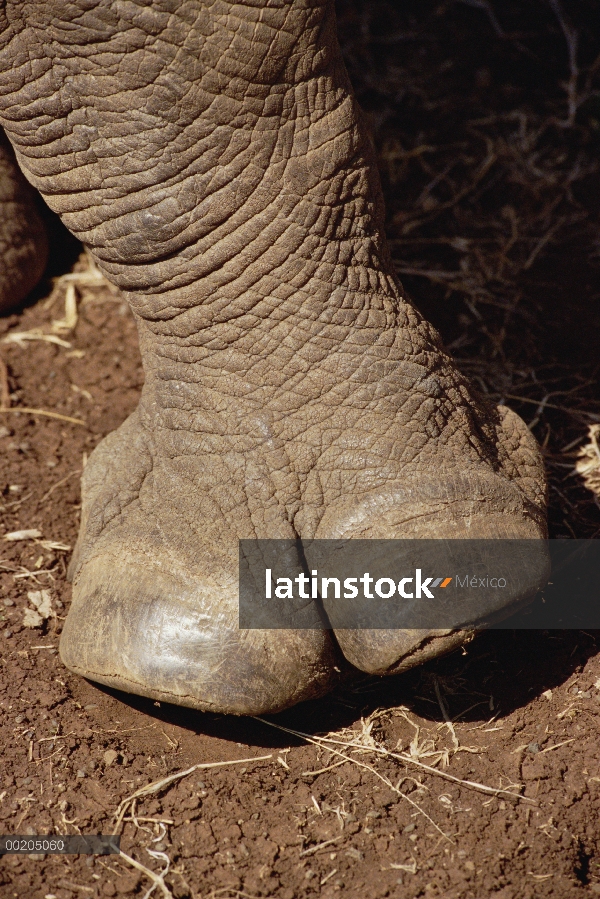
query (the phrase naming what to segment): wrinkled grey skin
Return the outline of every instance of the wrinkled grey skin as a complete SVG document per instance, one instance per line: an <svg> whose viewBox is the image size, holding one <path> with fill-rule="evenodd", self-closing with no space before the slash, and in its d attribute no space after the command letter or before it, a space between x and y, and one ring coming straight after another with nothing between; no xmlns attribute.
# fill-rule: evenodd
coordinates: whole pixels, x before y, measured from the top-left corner
<svg viewBox="0 0 600 899"><path fill-rule="evenodd" d="M366 672L393 673L448 650L469 636L462 632L239 631L237 627L237 542L239 538L387 537L541 537L545 535L545 482L537 446L519 417L476 396L442 349L438 335L406 299L394 274L384 235L382 198L371 146L340 57L331 0L3 0L0 10L0 118L25 176L93 255L100 269L126 295L137 321L146 380L138 410L93 452L83 478L83 520L72 568L74 598L61 641L61 657L72 671L128 691L201 709L246 714L274 711L327 691L334 682L343 657Z"/></svg>

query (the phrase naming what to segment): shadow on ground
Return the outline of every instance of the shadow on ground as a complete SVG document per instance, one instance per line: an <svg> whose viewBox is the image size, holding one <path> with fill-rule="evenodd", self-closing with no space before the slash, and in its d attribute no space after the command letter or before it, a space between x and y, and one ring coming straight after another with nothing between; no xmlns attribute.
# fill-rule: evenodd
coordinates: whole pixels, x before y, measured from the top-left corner
<svg viewBox="0 0 600 899"><path fill-rule="evenodd" d="M453 722L484 722L503 718L526 706L546 691L558 688L598 652L600 632L503 630L483 633L467 646L447 656L400 675L384 678L351 673L347 681L323 699L305 703L268 718L275 724L311 735L330 732L353 726L360 718L366 718L376 710L403 706L424 719L434 722L445 721L445 712ZM128 707L163 723L177 726L193 733L258 747L275 748L302 744L302 740L284 732L280 733L254 719L210 714L138 697L93 684L94 688ZM442 696L443 711L437 694Z"/></svg>

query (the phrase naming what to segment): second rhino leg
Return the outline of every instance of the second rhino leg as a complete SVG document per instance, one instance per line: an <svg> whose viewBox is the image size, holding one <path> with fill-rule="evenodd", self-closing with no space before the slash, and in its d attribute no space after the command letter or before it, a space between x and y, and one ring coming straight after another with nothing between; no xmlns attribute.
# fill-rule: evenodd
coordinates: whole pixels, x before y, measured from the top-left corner
<svg viewBox="0 0 600 899"><path fill-rule="evenodd" d="M0 128L0 315L14 310L37 285L43 274L48 259L48 243L45 226L39 211L40 198L27 182L16 163L13 151L5 135Z"/></svg>
<svg viewBox="0 0 600 899"><path fill-rule="evenodd" d="M545 481L536 445L520 419L477 398L443 351L437 334L406 299L395 276L384 238L382 197L372 149L351 89L336 39L333 3L323 0L237 4L221 1L44 4L7 1L8 23L0 41L0 115L23 168L67 226L89 247L102 271L126 294L137 320L146 378L139 409L91 455L84 477L84 512L74 577L74 597L60 649L66 665L90 678L155 697L221 711L275 710L328 689L335 674L336 650L326 632L235 632L238 538L388 537L532 537L545 535ZM361 632L337 635L348 660L367 671L397 670L403 661L441 652L457 640L456 635L386 634L383 640Z"/></svg>

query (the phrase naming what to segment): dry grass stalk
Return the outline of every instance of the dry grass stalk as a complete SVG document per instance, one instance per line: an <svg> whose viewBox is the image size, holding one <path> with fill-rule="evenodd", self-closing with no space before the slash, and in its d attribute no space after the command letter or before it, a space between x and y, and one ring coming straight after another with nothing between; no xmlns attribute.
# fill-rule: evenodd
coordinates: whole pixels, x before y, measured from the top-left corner
<svg viewBox="0 0 600 899"><path fill-rule="evenodd" d="M136 804L139 799L156 793L164 788L198 770L227 767L231 765L243 764L272 759L272 755L210 763L200 763L162 779L149 783L121 801L114 816L116 822L112 833L117 834L125 821L131 821L137 829L148 831L140 822L152 823L161 830L159 834L152 842L162 839L166 833L166 824L173 824L172 819L160 819L138 816L136 812ZM161 851L145 848L149 855L153 858L164 862L165 866L159 875L121 850L120 857L128 864L140 871L152 881L152 885L142 899L148 899L158 887L165 899L173 899L173 894L163 880L170 868L170 860L167 854Z"/></svg>
<svg viewBox="0 0 600 899"><path fill-rule="evenodd" d="M487 794L508 796L512 798L537 804L535 801L515 791L492 787L478 782L459 778L445 771L426 764L406 753L391 752L384 747L373 742L372 746L367 745L363 742L353 742L339 739L339 732L336 737L326 736L313 736L257 717L256 719L264 724L292 735L318 746L326 746L333 753L342 757L346 760L367 768L377 775L381 779L391 783L372 768L334 749L335 744L350 750L357 750L373 752L383 757L392 759L416 766L431 774L462 786ZM405 794L401 794L405 798L411 801Z"/></svg>
<svg viewBox="0 0 600 899"><path fill-rule="evenodd" d="M415 859L413 858L411 864L390 863L390 868L394 870L401 870L407 873L413 874L413 875L417 873L417 864Z"/></svg>
<svg viewBox="0 0 600 899"><path fill-rule="evenodd" d="M78 884L72 881L63 878L58 881L58 886L71 892L77 892L94 893L94 888L83 885Z"/></svg>
<svg viewBox="0 0 600 899"><path fill-rule="evenodd" d="M241 764L248 764L259 761L268 760L272 758L272 754L265 756L209 763L200 763L162 779L149 783L121 801L114 816L116 820L115 827L113 831L114 834L118 833L123 818L130 805L139 798L157 793L165 787L181 779L198 770L202 770L218 768Z"/></svg>
<svg viewBox="0 0 600 899"><path fill-rule="evenodd" d="M173 894L165 883L163 877L167 872L165 869L161 874L157 874L135 859L120 850L119 857L128 864L142 873L152 881L153 885L144 895L144 899L148 899L155 889L159 888L163 895L164 899L174 899Z"/></svg>
<svg viewBox="0 0 600 899"><path fill-rule="evenodd" d="M0 414L5 413L12 413L27 414L35 416L52 418L58 420L64 421L73 424L87 427L87 424L84 420L47 410L38 409L29 407L13 407L11 408L0 408Z"/></svg>
<svg viewBox="0 0 600 899"><path fill-rule="evenodd" d="M35 528L30 529L24 529L6 533L3 537L4 540L10 542L18 542L28 540L35 540L42 537L42 532Z"/></svg>
<svg viewBox="0 0 600 899"><path fill-rule="evenodd" d="M312 855L325 848L339 841L342 837L341 835L337 837L332 838L310 847L307 849L302 851L299 856L300 858Z"/></svg>
<svg viewBox="0 0 600 899"><path fill-rule="evenodd" d="M72 477L76 475L80 475L82 473L82 469L78 469L73 471L72 471L67 475L51 486L45 494L44 494L39 502L40 505L44 503L50 496L53 492L68 481Z"/></svg>
<svg viewBox="0 0 600 899"><path fill-rule="evenodd" d="M247 893L243 891L229 887L223 887L221 888L213 889L204 899L216 899L227 894L228 897L240 897L240 899L261 899L261 897Z"/></svg>
<svg viewBox="0 0 600 899"><path fill-rule="evenodd" d="M71 330L77 323L77 301L82 304L92 297L98 289L109 291L112 296L119 295L118 289L113 285L101 274L89 252L84 249L74 266L77 270L69 272L52 279L53 286L50 294L43 304L45 310L51 309L61 294L65 289L65 319L53 322L53 329L60 330ZM76 294L68 294L71 290L76 290Z"/></svg>
<svg viewBox="0 0 600 899"><path fill-rule="evenodd" d="M447 727L451 735L455 751L459 749L459 742L444 699L442 695L438 679L434 678L433 684L440 709Z"/></svg>
<svg viewBox="0 0 600 899"><path fill-rule="evenodd" d="M334 743L351 747L352 745L342 741L328 740L327 738L313 737L307 734L277 725L257 717L257 720L283 731L300 737L310 743L320 748L323 744L328 743L327 747L330 753L339 757L345 762L349 762L368 771L387 786L390 790L406 801L434 827L444 839L453 842L438 825L418 804L399 788L401 781L396 785L372 766L344 753L330 745ZM312 798L318 813L322 813L314 797ZM371 749L371 747L365 747L359 744L358 749Z"/></svg>
<svg viewBox="0 0 600 899"><path fill-rule="evenodd" d="M63 319L52 321L51 330L55 333L69 332L75 329L78 319L77 300L78 298L75 284L72 280L67 286L65 294L65 314Z"/></svg>
<svg viewBox="0 0 600 899"><path fill-rule="evenodd" d="M575 467L575 471L581 476L587 489L593 493L598 501L600 500L600 424L592 424L589 429L589 443L580 449Z"/></svg>
<svg viewBox="0 0 600 899"><path fill-rule="evenodd" d="M38 341L47 342L67 349L71 349L71 344L65 340L53 334L47 334L40 328L34 328L28 331L20 331L11 332L2 339L2 342L9 344L13 343L18 345L21 349L25 348L27 343L33 341Z"/></svg>

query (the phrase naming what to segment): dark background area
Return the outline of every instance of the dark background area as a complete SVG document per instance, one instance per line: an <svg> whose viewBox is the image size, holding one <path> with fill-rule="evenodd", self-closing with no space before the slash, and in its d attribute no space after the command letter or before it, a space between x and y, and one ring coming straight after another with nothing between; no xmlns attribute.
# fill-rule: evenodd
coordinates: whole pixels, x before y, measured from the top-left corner
<svg viewBox="0 0 600 899"><path fill-rule="evenodd" d="M338 0L339 33L346 63L359 100L372 126L387 206L388 233L399 275L416 305L437 328L463 371L487 394L519 411L543 447L550 480L551 536L593 537L600 532L600 508L574 471L574 461L590 425L600 420L600 5L595 2L491 2L475 0L401 2Z"/></svg>

